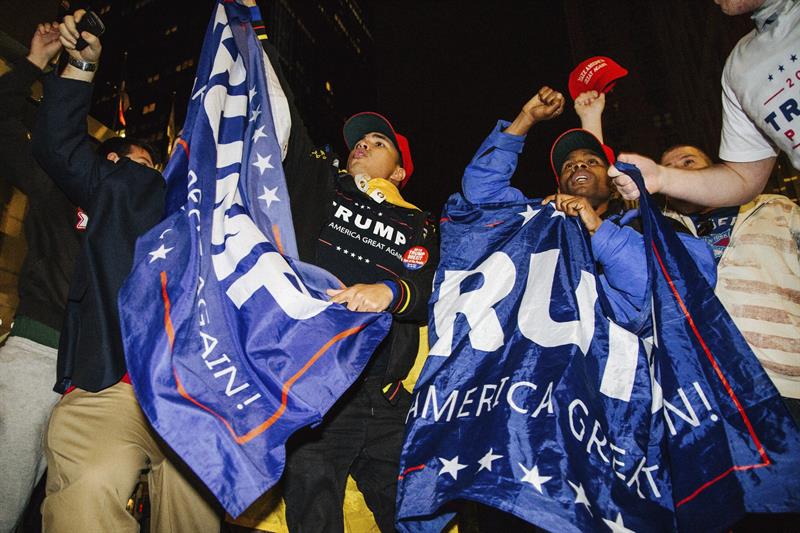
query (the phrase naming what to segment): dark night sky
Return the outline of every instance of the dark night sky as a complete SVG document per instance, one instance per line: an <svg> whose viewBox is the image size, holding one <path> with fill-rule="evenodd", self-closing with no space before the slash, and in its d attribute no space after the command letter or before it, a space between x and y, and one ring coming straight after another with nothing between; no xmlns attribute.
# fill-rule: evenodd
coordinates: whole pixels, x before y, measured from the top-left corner
<svg viewBox="0 0 800 533"><path fill-rule="evenodd" d="M405 0L380 0L372 3L372 27L376 45L379 111L387 115L400 133L408 136L417 170L403 193L409 200L437 213L449 195L458 190L463 170L498 118L512 120L527 100L545 83L566 93L567 75L573 66L560 2L528 1L479 2L475 1L413 1L413 10ZM577 124L577 118L569 108L558 119L535 126L530 135L513 183L531 196L551 193L555 188L549 165L549 146L558 133Z"/></svg>

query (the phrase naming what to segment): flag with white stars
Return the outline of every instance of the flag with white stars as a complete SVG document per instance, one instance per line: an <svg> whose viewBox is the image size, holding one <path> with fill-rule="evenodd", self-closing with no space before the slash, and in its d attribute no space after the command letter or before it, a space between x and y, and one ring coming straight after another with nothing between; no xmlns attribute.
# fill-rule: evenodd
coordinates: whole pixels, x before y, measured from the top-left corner
<svg viewBox="0 0 800 533"><path fill-rule="evenodd" d="M326 271L298 261L288 193L281 162L288 140L288 109L283 92L249 21L261 20L260 13L230 0L221 0L216 4L202 52L182 135L165 171L168 190L165 220L137 241L134 268L119 296L120 316L128 370L140 405L155 430L211 490L228 513L236 517L279 480L284 467L286 439L297 429L316 423L355 380L391 325L390 315L354 312L330 302L324 291L342 284Z"/></svg>
<svg viewBox="0 0 800 533"><path fill-rule="evenodd" d="M455 194L443 212L441 261L436 275L429 324L431 350L413 394L399 476L397 525L401 531L439 531L453 517L455 500L472 500L500 509L550 531L700 531L724 529L748 512L800 512L800 435L774 387L667 221L643 198L641 205L647 254L648 305L634 321L616 324L592 256L589 236L576 217L561 217L550 203L474 205Z"/></svg>

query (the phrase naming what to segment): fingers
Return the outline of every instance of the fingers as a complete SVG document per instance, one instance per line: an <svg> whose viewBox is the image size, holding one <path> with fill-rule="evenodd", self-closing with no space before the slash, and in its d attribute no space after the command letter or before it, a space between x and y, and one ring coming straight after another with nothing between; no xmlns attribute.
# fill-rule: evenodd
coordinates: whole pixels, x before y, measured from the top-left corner
<svg viewBox="0 0 800 533"><path fill-rule="evenodd" d="M72 15L66 15L59 26L59 30L62 38L62 44L70 50L69 45L74 46L80 36L80 34L77 29L77 24L83 17L86 11L81 9L75 11Z"/></svg>
<svg viewBox="0 0 800 533"><path fill-rule="evenodd" d="M547 86L543 86L543 87L539 89L537 95L542 103L548 106L552 106L559 105L563 107L564 99L563 95L559 92Z"/></svg>
<svg viewBox="0 0 800 533"><path fill-rule="evenodd" d="M79 34L76 28L76 24L73 16L68 15L64 17L63 23L59 25L60 39L64 47L70 50L74 50Z"/></svg>
<svg viewBox="0 0 800 533"><path fill-rule="evenodd" d="M577 216L580 210L583 209L583 203L587 201L581 197L560 193L549 196L542 201L542 204L553 202L555 209L561 211L570 216Z"/></svg>
<svg viewBox="0 0 800 533"><path fill-rule="evenodd" d="M392 301L393 294L391 290L388 286L382 283L374 284L357 284L341 290L329 289L326 291L331 297L330 301L334 303L338 303L346 306L348 310L360 312L380 312L386 309Z"/></svg>
<svg viewBox="0 0 800 533"><path fill-rule="evenodd" d="M58 22L47 22L45 23L41 23L37 25L37 33L42 36L45 36L50 33L58 29Z"/></svg>
<svg viewBox="0 0 800 533"><path fill-rule="evenodd" d="M590 104L599 97L599 93L593 90L591 91L587 91L580 94L576 97L575 102L576 107L579 106L585 106Z"/></svg>
<svg viewBox="0 0 800 533"><path fill-rule="evenodd" d="M567 195L561 195L562 197L556 204L559 210L570 216L578 216L581 210L585 209L586 205L586 200L581 197L571 197Z"/></svg>
<svg viewBox="0 0 800 533"><path fill-rule="evenodd" d="M82 31L80 35L87 43L89 48L95 53L99 53L101 49L100 42L98 37L86 31Z"/></svg>
<svg viewBox="0 0 800 533"><path fill-rule="evenodd" d="M622 173L614 165L610 165L608 175L612 177L614 185L622 196L624 200L635 200L639 198L640 194L638 187L634 181L627 175Z"/></svg>

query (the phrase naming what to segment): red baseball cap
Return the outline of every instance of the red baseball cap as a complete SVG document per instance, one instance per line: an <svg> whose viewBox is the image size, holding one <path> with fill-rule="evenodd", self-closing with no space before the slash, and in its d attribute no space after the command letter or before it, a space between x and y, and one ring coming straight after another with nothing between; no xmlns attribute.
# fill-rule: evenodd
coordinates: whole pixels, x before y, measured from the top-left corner
<svg viewBox="0 0 800 533"><path fill-rule="evenodd" d="M595 56L583 61L570 73L568 85L569 91L573 100L579 95L584 92L594 90L598 92L606 93L612 90L617 80L626 76L628 71L612 59L604 56Z"/></svg>
<svg viewBox="0 0 800 533"><path fill-rule="evenodd" d="M383 134L391 140L401 155L401 167L407 172L404 179L398 187L403 188L413 172L414 168L408 141L406 137L396 132L390 122L383 116L374 112L361 112L350 117L343 126L343 134L348 150L352 150L356 143L362 138L369 133L375 132Z"/></svg>
<svg viewBox="0 0 800 533"><path fill-rule="evenodd" d="M602 143L590 132L586 130L578 128L574 128L566 131L559 136L554 142L551 148L550 158L552 170L554 172L557 184L559 183L560 171L569 154L575 150L582 149L590 150L596 153L610 166L615 162L615 156L613 150L608 146Z"/></svg>

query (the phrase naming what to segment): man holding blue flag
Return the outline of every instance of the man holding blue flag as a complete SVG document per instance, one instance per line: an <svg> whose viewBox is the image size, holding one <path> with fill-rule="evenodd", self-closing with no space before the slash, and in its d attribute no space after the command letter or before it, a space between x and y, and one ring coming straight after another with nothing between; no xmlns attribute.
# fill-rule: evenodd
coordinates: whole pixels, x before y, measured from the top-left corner
<svg viewBox="0 0 800 533"><path fill-rule="evenodd" d="M438 228L428 214L403 199L400 191L414 172L409 143L384 116L373 112L357 113L345 123L343 133L349 153L345 169L339 169L335 156L316 149L297 115L290 95L292 130L285 166L301 259L328 269L349 287L340 291L329 291L332 299L356 311L388 311L394 320L388 337L379 345L357 383L337 402L319 427L303 430L290 440L284 486L287 520L290 531L341 531L343 527L342 503L348 473L354 478L381 531L393 531L398 464L410 394L401 384L414 363L419 344L419 326L427 320L427 304L438 259ZM268 55L275 51L266 44Z"/></svg>
<svg viewBox="0 0 800 533"><path fill-rule="evenodd" d="M139 525L125 507L142 470L149 467L153 528L162 531L210 532L219 530L219 515L199 482L157 437L142 413L127 376L118 318L116 296L132 265L135 239L160 221L164 207L164 179L153 167L153 155L142 146L117 143L119 149L104 158L94 152L85 129L93 81L101 51L100 40L88 32L77 33L76 24L86 13L80 9L60 24L61 41L70 57L62 76L50 75L45 82L45 94L34 135L34 155L51 178L55 180L74 204L83 206L91 218L69 291L66 315L59 348L57 391L65 394L52 412L45 442L48 465L47 493L42 509L44 531L138 531ZM89 44L80 51L75 47L79 36Z"/></svg>
<svg viewBox="0 0 800 533"><path fill-rule="evenodd" d="M579 218L591 237L592 252L599 269L599 281L603 287L616 320L627 321L637 316L645 304L647 276L642 226L636 210L625 211L621 200L614 190L608 170L614 159L614 151L588 130L575 128L565 131L554 142L551 149L551 166L559 192L542 199L542 204L553 202L555 209L569 216ZM564 95L544 85L524 106L513 122L500 121L484 141L465 171L462 183L465 198L474 204L526 201L522 192L511 185L511 179L528 133L536 123L551 119L563 111ZM671 222L711 285L715 282L715 265L709 247L701 240L696 238L678 221Z"/></svg>
<svg viewBox="0 0 800 533"><path fill-rule="evenodd" d="M398 529L408 532L441 531L454 514L453 502L463 499L479 502L551 531L699 531L724 529L749 512L783 513L800 511L800 433L773 387L681 238L644 195L640 201L641 231L611 225L598 188L607 167L599 141L570 131L553 147L552 162L562 188L575 194L547 203L526 198L509 184L524 135L534 122L558 112L560 98L544 90L527 104L515 123L499 123L465 173L464 193L451 196L442 217L442 255L434 286L429 327L431 350L412 396L398 488ZM608 257L627 260L627 277L614 279L613 264L600 260L603 230L618 238ZM630 303L629 312L618 313L611 300ZM636 167L619 165L642 186Z"/></svg>
<svg viewBox="0 0 800 533"><path fill-rule="evenodd" d="M295 530L341 529L341 495L348 470L354 475L383 528L391 527L394 514L394 492L407 396L400 383L417 354L419 325L424 322L437 251L436 230L425 213L403 200L397 188L414 170L407 143L381 115L365 113L345 124L345 136L351 149L348 166L354 175L339 172L326 153L314 150L293 105L291 93L264 48L270 49L256 31L261 16L254 2L217 1L203 46L183 132L164 173L167 184L166 218L137 240L133 269L118 297L127 366L141 407L155 430L211 490L229 514L237 516L280 479L287 461L286 440L297 431L312 425L292 442L286 481L290 526Z"/></svg>

